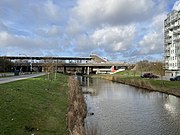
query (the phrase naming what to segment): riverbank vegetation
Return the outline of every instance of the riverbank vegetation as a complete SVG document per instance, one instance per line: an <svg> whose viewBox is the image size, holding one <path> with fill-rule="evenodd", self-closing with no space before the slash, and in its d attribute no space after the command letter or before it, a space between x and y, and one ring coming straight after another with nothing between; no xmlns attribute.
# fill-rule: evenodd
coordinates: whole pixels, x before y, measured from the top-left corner
<svg viewBox="0 0 180 135"><path fill-rule="evenodd" d="M133 86L150 90L155 91L157 91L165 93L174 95L180 97L180 83L177 81L169 81L163 80L149 79L141 78L138 76L126 75L128 74L123 75L123 71L121 74L115 75L99 75L95 76L97 77L110 80L113 81L125 84ZM126 70L125 72L127 72Z"/></svg>
<svg viewBox="0 0 180 135"><path fill-rule="evenodd" d="M70 135L84 135L86 134L84 126L84 119L86 116L86 105L82 91L82 89L79 84L77 80L76 80L71 77L69 77L68 84L68 91L69 103L68 118L68 124Z"/></svg>
<svg viewBox="0 0 180 135"><path fill-rule="evenodd" d="M0 85L0 133L10 135L27 135L33 134L44 135L49 135L54 134L63 135L68 134L67 122L66 115L67 115L68 101L67 88L68 90L67 81L67 76L61 74L57 74L56 80L47 78L55 78L52 76L45 76L34 78L18 81Z"/></svg>

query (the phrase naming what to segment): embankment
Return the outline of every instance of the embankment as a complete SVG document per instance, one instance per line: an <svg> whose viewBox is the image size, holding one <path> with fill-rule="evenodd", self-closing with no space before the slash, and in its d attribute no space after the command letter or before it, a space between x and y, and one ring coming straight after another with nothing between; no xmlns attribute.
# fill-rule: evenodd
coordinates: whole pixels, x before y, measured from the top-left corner
<svg viewBox="0 0 180 135"><path fill-rule="evenodd" d="M101 78L109 80L116 82L118 82L124 84L130 85L136 87L146 89L152 91L156 91L172 95L179 97L180 97L180 89L176 89L167 87L162 85L162 86L160 85L156 86L158 85L154 85L149 81L151 80L146 79L136 78L132 78L124 79L117 76L105 75L107 76L98 76L96 77ZM163 80L162 83L163 85Z"/></svg>
<svg viewBox="0 0 180 135"><path fill-rule="evenodd" d="M84 123L84 119L86 116L86 105L82 91L82 89L79 84L77 80L73 79L73 77L69 77L68 82L68 86L69 106L68 114L67 114L69 133L71 135L83 135L87 134L85 132Z"/></svg>

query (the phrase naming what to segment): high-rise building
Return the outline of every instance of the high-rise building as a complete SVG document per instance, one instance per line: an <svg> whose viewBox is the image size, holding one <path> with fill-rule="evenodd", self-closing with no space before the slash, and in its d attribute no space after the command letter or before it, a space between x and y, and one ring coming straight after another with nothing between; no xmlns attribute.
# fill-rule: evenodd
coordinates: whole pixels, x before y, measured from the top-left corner
<svg viewBox="0 0 180 135"><path fill-rule="evenodd" d="M173 11L168 14L166 19L164 21L164 51L165 69L165 74L169 76L175 76L180 75L180 11L173 10Z"/></svg>

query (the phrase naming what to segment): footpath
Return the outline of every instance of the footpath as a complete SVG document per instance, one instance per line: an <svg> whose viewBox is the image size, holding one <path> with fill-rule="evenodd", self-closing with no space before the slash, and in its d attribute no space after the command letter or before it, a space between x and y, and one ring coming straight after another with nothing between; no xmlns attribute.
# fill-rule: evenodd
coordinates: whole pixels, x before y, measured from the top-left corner
<svg viewBox="0 0 180 135"><path fill-rule="evenodd" d="M0 78L0 84L7 83L20 80L31 78L41 76L47 74L45 73L39 73L35 74L21 75L17 76L7 77Z"/></svg>

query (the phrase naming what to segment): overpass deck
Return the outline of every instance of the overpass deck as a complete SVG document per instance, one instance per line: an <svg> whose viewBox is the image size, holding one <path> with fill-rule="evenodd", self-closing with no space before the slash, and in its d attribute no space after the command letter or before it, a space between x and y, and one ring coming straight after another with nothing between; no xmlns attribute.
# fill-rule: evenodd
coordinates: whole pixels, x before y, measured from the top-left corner
<svg viewBox="0 0 180 135"><path fill-rule="evenodd" d="M53 63L51 64L59 67L103 67L118 66L126 67L129 65L122 63L114 63L110 62L112 63ZM46 63L32 63L33 66L46 66ZM27 66L27 63L15 63L16 66Z"/></svg>
<svg viewBox="0 0 180 135"><path fill-rule="evenodd" d="M93 58L89 57L52 57L54 56L49 57L45 56L47 57L32 56L34 57L28 56L0 56L2 58L13 60L21 60L25 59L28 60L26 59L33 60L90 60Z"/></svg>

